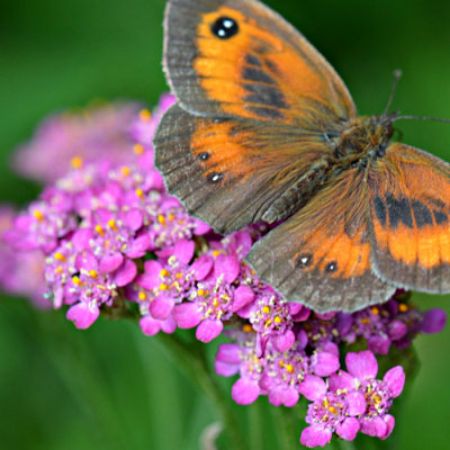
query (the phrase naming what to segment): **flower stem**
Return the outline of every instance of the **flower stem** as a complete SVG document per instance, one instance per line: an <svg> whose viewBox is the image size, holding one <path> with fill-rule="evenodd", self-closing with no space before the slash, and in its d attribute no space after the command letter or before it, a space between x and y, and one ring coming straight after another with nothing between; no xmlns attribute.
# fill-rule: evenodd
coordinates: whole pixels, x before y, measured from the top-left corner
<svg viewBox="0 0 450 450"><path fill-rule="evenodd" d="M171 355L176 362L178 367L182 368L192 381L199 386L215 406L223 423L229 439L231 442L230 448L234 450L246 450L247 448L240 429L239 424L229 403L225 398L224 394L216 381L212 378L205 355L203 348L192 343L187 343L176 335L170 335L160 334L158 337L163 346Z"/></svg>
<svg viewBox="0 0 450 450"><path fill-rule="evenodd" d="M332 442L332 446L334 446L334 448L341 450L356 450L356 446L354 442L335 438Z"/></svg>
<svg viewBox="0 0 450 450"><path fill-rule="evenodd" d="M248 418L249 450L260 450L264 448L263 436L263 432L262 415L261 406L260 402L257 402L247 408Z"/></svg>
<svg viewBox="0 0 450 450"><path fill-rule="evenodd" d="M272 409L280 450L298 450L299 446L297 438L297 434L293 423L294 419L293 414L295 413L293 409L289 409L282 407Z"/></svg>
<svg viewBox="0 0 450 450"><path fill-rule="evenodd" d="M66 331L63 323L56 320L54 315L43 315L39 311L34 314L34 318L39 329L42 342L42 347L49 362L54 368L69 394L94 426L95 430L91 431L94 437L101 438L101 442L107 442L110 449L118 449L123 448L129 443L121 428L119 417L114 413L116 409L112 403L110 392L108 392L99 374L99 368L91 347L86 344L86 340L82 335L73 340Z"/></svg>

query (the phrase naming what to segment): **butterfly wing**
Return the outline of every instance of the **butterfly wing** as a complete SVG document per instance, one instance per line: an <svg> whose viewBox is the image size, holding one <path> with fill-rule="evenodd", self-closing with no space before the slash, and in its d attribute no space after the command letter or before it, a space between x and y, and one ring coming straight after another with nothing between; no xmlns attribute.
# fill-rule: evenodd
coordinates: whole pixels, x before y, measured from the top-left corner
<svg viewBox="0 0 450 450"><path fill-rule="evenodd" d="M334 155L318 136L305 134L302 130L292 130L282 135L279 129L268 124L230 119L215 119L193 116L176 104L163 118L155 140L157 166L164 175L168 190L179 198L191 213L206 221L219 232L229 232L263 219L269 222L277 221L289 215L304 204L327 169Z"/></svg>
<svg viewBox="0 0 450 450"><path fill-rule="evenodd" d="M387 150L386 156L378 161L369 178L371 193L371 216L374 256L374 268L382 278L408 289L437 293L450 293L450 165L431 155L403 144L392 144Z"/></svg>
<svg viewBox="0 0 450 450"><path fill-rule="evenodd" d="M287 300L301 302L318 312L335 311L354 311L372 304L380 303L388 299L396 289L379 279L371 270L371 250L368 225L369 194L365 171L350 169L335 178L326 186L300 211L273 230L254 246L248 258L249 262L260 276L284 295Z"/></svg>
<svg viewBox="0 0 450 450"><path fill-rule="evenodd" d="M267 122L288 124L326 131L355 114L354 104L344 84L330 65L299 33L282 18L256 0L170 0L166 11L164 65L168 80L182 107L193 114L224 117L238 117Z"/></svg>

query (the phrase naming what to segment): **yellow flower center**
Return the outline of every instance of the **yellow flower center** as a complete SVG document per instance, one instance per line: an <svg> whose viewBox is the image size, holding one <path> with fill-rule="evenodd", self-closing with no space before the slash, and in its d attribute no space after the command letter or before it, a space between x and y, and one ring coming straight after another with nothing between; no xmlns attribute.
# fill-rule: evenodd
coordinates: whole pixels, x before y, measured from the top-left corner
<svg viewBox="0 0 450 450"><path fill-rule="evenodd" d="M83 166L84 162L83 158L79 156L76 156L72 158L70 163L72 168L75 169L81 169Z"/></svg>
<svg viewBox="0 0 450 450"><path fill-rule="evenodd" d="M56 252L54 255L54 259L58 261L62 262L66 261L66 257L60 252Z"/></svg>
<svg viewBox="0 0 450 450"><path fill-rule="evenodd" d="M116 231L118 230L116 222L114 219L110 219L108 222L108 226L111 230Z"/></svg>
<svg viewBox="0 0 450 450"><path fill-rule="evenodd" d="M152 116L151 112L147 109L144 109L140 111L139 116L142 121L148 121L150 120Z"/></svg>
<svg viewBox="0 0 450 450"><path fill-rule="evenodd" d="M120 170L121 173L124 177L128 177L130 175L131 171L131 169L127 166L123 166Z"/></svg>
<svg viewBox="0 0 450 450"><path fill-rule="evenodd" d="M42 211L38 210L34 210L32 214L33 214L34 218L39 222L43 221L45 217L44 213Z"/></svg>
<svg viewBox="0 0 450 450"><path fill-rule="evenodd" d="M102 236L105 234L103 227L99 224L95 226L95 230L97 233L98 234Z"/></svg>

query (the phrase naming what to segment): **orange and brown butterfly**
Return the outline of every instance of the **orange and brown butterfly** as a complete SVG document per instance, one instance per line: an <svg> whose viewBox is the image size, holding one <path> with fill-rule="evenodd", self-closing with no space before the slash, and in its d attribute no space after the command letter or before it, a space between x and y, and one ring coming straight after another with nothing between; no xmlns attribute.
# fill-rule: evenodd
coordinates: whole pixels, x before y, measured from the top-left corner
<svg viewBox="0 0 450 450"><path fill-rule="evenodd" d="M450 293L450 165L420 150L391 141L395 116L358 117L351 96L336 72L308 41L277 14L256 0L169 0L166 13L164 68L178 103L162 119L155 141L157 165L163 174L169 191L178 197L191 213L206 221L218 232L227 233L260 221L278 225L255 245L247 259L258 275L284 295L287 300L304 303L316 311L352 311L387 300L397 287L433 293Z"/></svg>

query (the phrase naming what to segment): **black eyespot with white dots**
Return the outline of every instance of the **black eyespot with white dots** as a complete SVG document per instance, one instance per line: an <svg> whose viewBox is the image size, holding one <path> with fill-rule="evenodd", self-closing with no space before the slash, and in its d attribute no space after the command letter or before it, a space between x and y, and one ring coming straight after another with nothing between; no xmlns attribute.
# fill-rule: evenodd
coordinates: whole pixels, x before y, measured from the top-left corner
<svg viewBox="0 0 450 450"><path fill-rule="evenodd" d="M233 19L228 17L220 17L214 23L211 28L213 34L220 39L229 39L236 35L239 31L239 26L237 22Z"/></svg>
<svg viewBox="0 0 450 450"><path fill-rule="evenodd" d="M210 158L210 154L207 152L203 152L198 155L198 159L201 161L206 161Z"/></svg>
<svg viewBox="0 0 450 450"><path fill-rule="evenodd" d="M328 264L325 269L327 273L335 273L338 269L338 265L336 261L333 261Z"/></svg>
<svg viewBox="0 0 450 450"><path fill-rule="evenodd" d="M312 264L313 260L313 256L310 254L303 254L299 256L296 261L296 267L300 269L303 269L308 267Z"/></svg>
<svg viewBox="0 0 450 450"><path fill-rule="evenodd" d="M207 177L208 182L215 184L219 183L224 177L223 173L213 172L214 173L210 173Z"/></svg>

